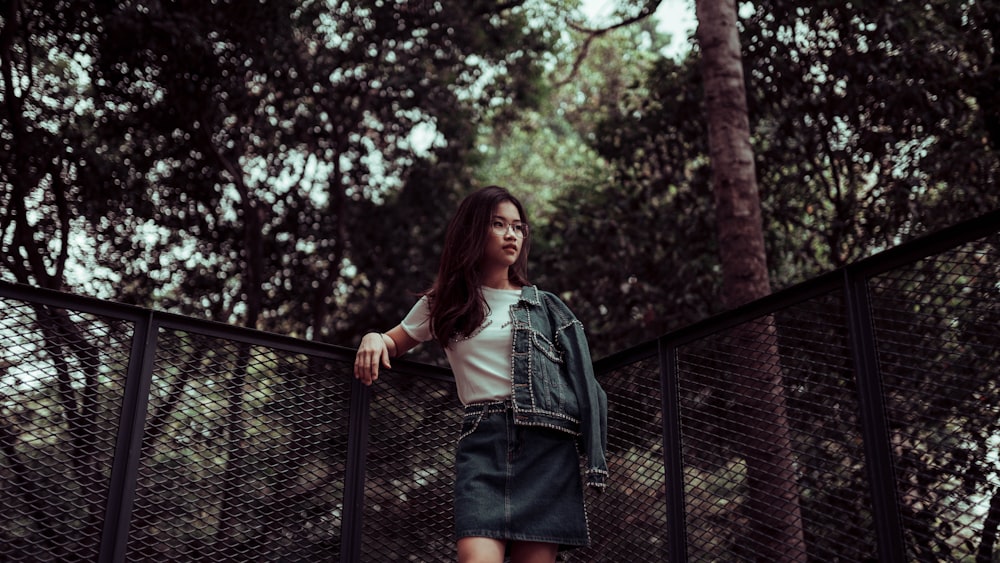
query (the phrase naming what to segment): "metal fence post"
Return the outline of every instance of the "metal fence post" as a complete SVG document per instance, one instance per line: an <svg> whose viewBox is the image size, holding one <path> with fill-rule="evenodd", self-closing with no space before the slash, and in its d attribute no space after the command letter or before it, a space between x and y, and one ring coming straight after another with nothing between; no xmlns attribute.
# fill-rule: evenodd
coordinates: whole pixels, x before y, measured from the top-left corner
<svg viewBox="0 0 1000 563"><path fill-rule="evenodd" d="M363 515L365 495L365 477L370 421L369 417L371 393L369 387L363 384L357 379L352 379L347 456L341 538L341 563L357 563L361 561L361 555L363 524Z"/></svg>
<svg viewBox="0 0 1000 563"><path fill-rule="evenodd" d="M681 437L681 424L679 406L679 385L677 367L677 347L666 345L662 337L658 342L658 357L660 370L662 411L666 509L668 532L668 560L673 563L681 563L687 560L682 444Z"/></svg>
<svg viewBox="0 0 1000 563"><path fill-rule="evenodd" d="M154 319L154 312L149 310L143 318L135 320L132 342L121 408L114 458L110 476L108 496L99 554L99 561L106 563L125 561L128 535L138 476L138 472L154 359L156 354L157 329Z"/></svg>
<svg viewBox="0 0 1000 563"><path fill-rule="evenodd" d="M844 279L851 350L855 368L865 454L876 529L879 560L889 562L906 562L904 542L894 474L891 445L881 386L881 379L867 277L863 272L857 272L849 267L844 269Z"/></svg>

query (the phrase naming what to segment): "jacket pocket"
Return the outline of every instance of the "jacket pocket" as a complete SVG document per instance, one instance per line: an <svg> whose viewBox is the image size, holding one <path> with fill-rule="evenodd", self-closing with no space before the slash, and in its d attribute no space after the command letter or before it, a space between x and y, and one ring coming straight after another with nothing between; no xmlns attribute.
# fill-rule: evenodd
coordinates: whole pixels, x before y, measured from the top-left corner
<svg viewBox="0 0 1000 563"><path fill-rule="evenodd" d="M542 335L537 333L532 333L532 339L534 351L532 380L533 394L537 406L551 414L574 420L578 418L578 402L568 378L567 365L562 354L555 345Z"/></svg>
<svg viewBox="0 0 1000 563"><path fill-rule="evenodd" d="M553 343L541 333L531 330L530 335L533 349L549 360L557 365L562 365L564 361L561 354Z"/></svg>

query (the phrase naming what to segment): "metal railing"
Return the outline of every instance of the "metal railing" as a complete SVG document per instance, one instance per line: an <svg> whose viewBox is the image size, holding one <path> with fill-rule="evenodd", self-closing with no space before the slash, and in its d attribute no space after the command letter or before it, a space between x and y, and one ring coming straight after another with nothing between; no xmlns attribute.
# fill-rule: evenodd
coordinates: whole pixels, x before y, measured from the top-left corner
<svg viewBox="0 0 1000 563"><path fill-rule="evenodd" d="M593 546L564 554L571 561L737 561L781 558L792 561L992 561L1000 513L1000 216L996 211L597 362L595 368L609 396L609 490L587 495ZM0 561L452 561L451 464L460 413L449 371L401 361L370 389L352 379L353 350L0 282L0 493Z"/></svg>

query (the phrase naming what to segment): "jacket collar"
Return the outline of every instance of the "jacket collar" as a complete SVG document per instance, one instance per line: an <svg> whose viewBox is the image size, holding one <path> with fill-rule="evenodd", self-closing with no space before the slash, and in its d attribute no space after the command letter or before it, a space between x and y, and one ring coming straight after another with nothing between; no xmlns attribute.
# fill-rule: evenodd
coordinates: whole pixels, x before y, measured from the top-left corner
<svg viewBox="0 0 1000 563"><path fill-rule="evenodd" d="M541 300L539 291L537 286L532 285L530 286L523 286L520 298L520 301L529 303L529 304L537 306L541 305Z"/></svg>

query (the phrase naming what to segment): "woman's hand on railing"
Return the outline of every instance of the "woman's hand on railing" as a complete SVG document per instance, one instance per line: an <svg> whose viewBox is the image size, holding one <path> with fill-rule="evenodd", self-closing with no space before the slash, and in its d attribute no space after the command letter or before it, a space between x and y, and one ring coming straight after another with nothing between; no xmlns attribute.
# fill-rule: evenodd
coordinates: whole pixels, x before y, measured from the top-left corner
<svg viewBox="0 0 1000 563"><path fill-rule="evenodd" d="M378 379L380 366L391 370L389 344L385 341L391 337L382 333L373 332L367 334L363 337L357 352L354 367L354 376L366 385L370 385Z"/></svg>

